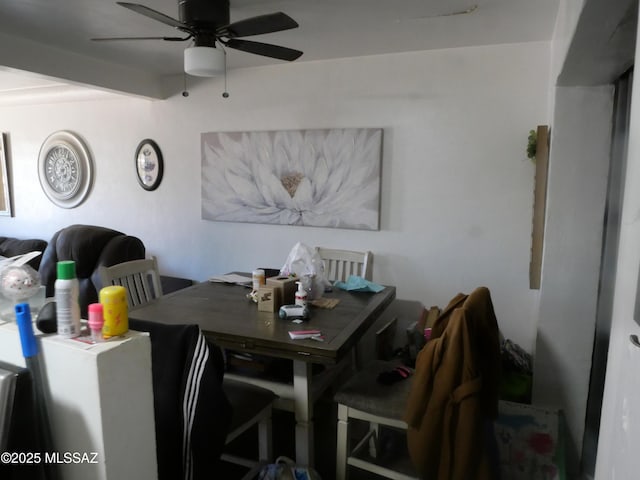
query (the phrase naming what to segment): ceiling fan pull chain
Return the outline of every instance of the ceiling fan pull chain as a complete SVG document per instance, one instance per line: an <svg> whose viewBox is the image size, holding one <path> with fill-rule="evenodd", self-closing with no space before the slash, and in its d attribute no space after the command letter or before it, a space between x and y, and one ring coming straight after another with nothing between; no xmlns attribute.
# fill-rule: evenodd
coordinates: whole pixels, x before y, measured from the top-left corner
<svg viewBox="0 0 640 480"><path fill-rule="evenodd" d="M227 98L229 97L229 94L227 90L227 69L226 58L227 54L226 49L222 47L222 44L220 47L222 50L224 54L224 61L225 59L224 66L224 90L222 94L222 97L226 99Z"/></svg>
<svg viewBox="0 0 640 480"><path fill-rule="evenodd" d="M189 95L189 93L187 87L187 76L185 72L183 72L183 77L184 89L182 93L183 98L184 97L188 97Z"/></svg>

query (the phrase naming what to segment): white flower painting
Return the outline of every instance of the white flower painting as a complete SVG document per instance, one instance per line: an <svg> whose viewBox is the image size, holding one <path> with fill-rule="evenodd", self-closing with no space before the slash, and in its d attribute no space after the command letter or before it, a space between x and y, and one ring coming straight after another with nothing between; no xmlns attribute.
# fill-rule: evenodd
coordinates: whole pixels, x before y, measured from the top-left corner
<svg viewBox="0 0 640 480"><path fill-rule="evenodd" d="M207 220L377 230L379 224L382 129L326 129L248 132L203 133L201 137L202 157L202 218Z"/></svg>

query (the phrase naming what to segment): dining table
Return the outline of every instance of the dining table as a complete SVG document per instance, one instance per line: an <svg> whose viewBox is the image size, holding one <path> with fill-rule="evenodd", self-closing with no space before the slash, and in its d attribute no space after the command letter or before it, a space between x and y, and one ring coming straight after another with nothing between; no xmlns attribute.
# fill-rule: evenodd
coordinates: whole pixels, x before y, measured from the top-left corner
<svg viewBox="0 0 640 480"><path fill-rule="evenodd" d="M260 311L257 304L247 295L252 289L240 285L209 281L204 282L161 296L147 304L129 312L129 318L171 324L197 324L205 336L221 348L270 358L291 360L293 364L291 382L285 382L238 374L224 373L235 378L270 388L284 400L289 400L295 417L295 455L297 464L314 466L313 404L321 392L330 385L331 376L318 374L319 369L324 372L338 371L337 366L348 364L350 356L356 344L395 298L396 290L394 286L383 286L382 291L347 291L335 287L325 292L320 300L329 306L317 306L319 298L309 302L309 317L304 320L281 319L277 311ZM321 333L314 338L293 339L290 332L315 330Z"/></svg>

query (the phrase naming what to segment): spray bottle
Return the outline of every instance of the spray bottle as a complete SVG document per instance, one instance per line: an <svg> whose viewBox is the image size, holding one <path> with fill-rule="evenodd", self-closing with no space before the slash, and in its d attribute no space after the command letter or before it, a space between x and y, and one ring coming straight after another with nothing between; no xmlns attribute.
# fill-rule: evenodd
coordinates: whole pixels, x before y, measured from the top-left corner
<svg viewBox="0 0 640 480"><path fill-rule="evenodd" d="M79 283L76 277L75 261L59 261L57 264L57 278L54 285L56 306L57 331L58 335L67 338L79 337L81 328L79 298Z"/></svg>

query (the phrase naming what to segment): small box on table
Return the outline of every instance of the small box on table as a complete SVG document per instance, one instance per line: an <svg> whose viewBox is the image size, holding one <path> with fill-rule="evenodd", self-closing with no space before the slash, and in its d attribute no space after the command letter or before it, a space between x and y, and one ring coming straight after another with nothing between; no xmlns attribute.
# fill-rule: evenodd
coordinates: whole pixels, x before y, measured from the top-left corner
<svg viewBox="0 0 640 480"><path fill-rule="evenodd" d="M268 312L274 312L278 310L280 306L278 302L277 293L275 288L270 286L260 286L257 293L258 303L258 310Z"/></svg>
<svg viewBox="0 0 640 480"><path fill-rule="evenodd" d="M293 304L295 300L295 293L297 289L296 283L299 279L297 277L281 276L274 277L266 278L266 285L272 287L276 290L276 297L281 305Z"/></svg>

